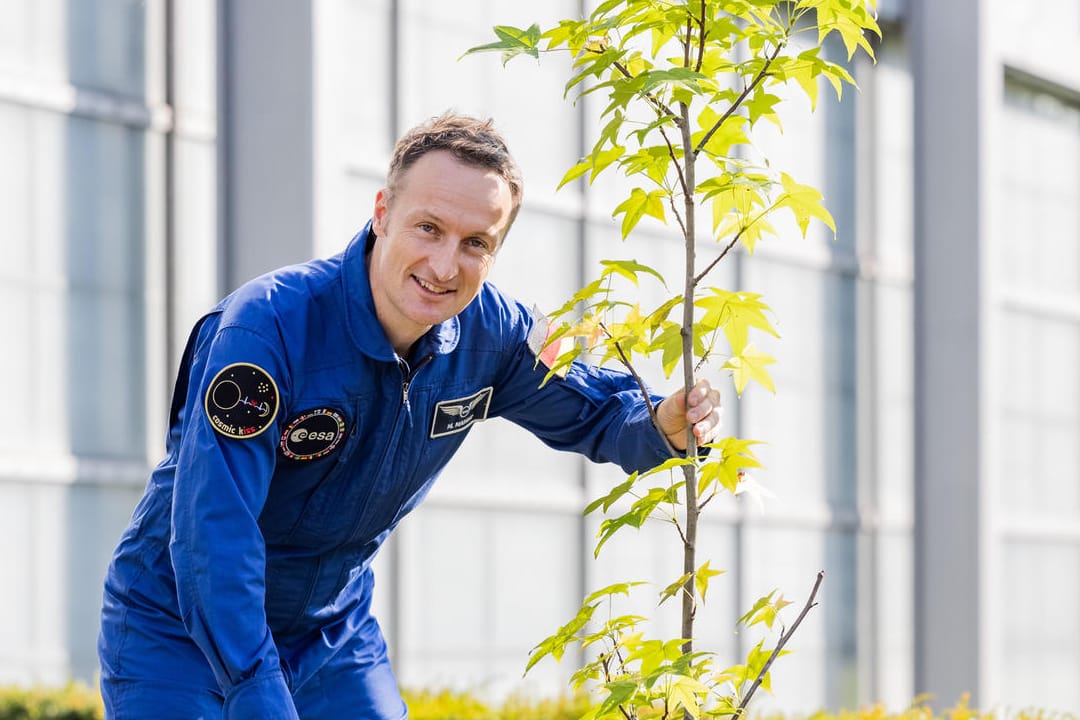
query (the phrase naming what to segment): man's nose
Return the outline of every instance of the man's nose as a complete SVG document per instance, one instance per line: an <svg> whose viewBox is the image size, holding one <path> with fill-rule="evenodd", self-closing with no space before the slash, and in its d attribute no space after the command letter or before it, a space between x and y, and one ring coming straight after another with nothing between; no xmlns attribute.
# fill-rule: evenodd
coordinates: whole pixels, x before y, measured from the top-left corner
<svg viewBox="0 0 1080 720"><path fill-rule="evenodd" d="M433 249L428 259L436 280L443 281L451 280L457 273L457 242L455 238L447 237Z"/></svg>

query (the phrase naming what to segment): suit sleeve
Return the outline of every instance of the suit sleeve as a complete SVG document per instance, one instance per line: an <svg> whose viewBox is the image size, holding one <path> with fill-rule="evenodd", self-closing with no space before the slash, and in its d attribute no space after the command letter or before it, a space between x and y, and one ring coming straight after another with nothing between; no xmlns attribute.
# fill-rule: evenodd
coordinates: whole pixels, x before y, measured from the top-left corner
<svg viewBox="0 0 1080 720"><path fill-rule="evenodd" d="M541 388L541 384L548 368L539 363L527 340L535 321L520 305L504 328L506 364L493 397L492 414L503 416L530 431L548 445L556 449L581 453L595 462L614 462L628 473L650 469L672 457L663 439L652 423L641 389L628 373L574 362L564 378L554 377ZM664 397L650 392L649 397L655 408Z"/></svg>
<svg viewBox="0 0 1080 720"><path fill-rule="evenodd" d="M287 374L282 354L256 334L238 327L217 328L214 322L205 323L191 356L185 359L189 371L174 486L170 548L182 618L188 633L205 655L225 696L224 717L228 720L255 718L293 720L298 717L264 613L266 547L257 522L273 476Z"/></svg>

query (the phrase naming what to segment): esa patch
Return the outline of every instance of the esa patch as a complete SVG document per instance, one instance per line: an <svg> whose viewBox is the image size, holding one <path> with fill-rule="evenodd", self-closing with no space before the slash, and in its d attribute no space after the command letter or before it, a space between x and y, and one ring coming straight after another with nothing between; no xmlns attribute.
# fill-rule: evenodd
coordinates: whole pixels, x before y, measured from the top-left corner
<svg viewBox="0 0 1080 720"><path fill-rule="evenodd" d="M451 400L442 401L436 404L431 427L430 438L436 438L461 432L469 428L472 424L486 419L492 396L493 388L489 386L470 396Z"/></svg>
<svg viewBox="0 0 1080 720"><path fill-rule="evenodd" d="M216 431L228 437L241 439L255 436L261 433L271 425L277 413L279 405L279 396L276 384L269 374L258 366L247 363L234 363L221 370L214 378L207 390L204 401L205 412Z"/></svg>
<svg viewBox="0 0 1080 720"><path fill-rule="evenodd" d="M527 338L527 344L539 363L542 363L549 371L554 367L559 356L573 348L573 338L565 336L551 342L551 337L557 329L554 323L536 307L534 306L532 313L534 324ZM565 378L569 370L569 365L564 365L554 373L561 378Z"/></svg>
<svg viewBox="0 0 1080 720"><path fill-rule="evenodd" d="M318 408L303 413L289 423L280 440L280 448L285 457L296 460L313 460L327 455L336 449L345 435L346 425L341 413L329 408Z"/></svg>

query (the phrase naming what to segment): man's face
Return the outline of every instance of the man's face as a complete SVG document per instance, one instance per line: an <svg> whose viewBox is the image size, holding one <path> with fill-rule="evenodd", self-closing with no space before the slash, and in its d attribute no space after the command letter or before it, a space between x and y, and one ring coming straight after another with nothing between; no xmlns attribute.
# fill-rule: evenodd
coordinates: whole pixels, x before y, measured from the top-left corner
<svg viewBox="0 0 1080 720"><path fill-rule="evenodd" d="M475 298L488 274L511 215L512 202L509 184L494 171L461 163L445 150L424 154L402 176L393 198L383 189L376 197L372 226L378 238L371 252L369 270L377 316L394 348L401 356L432 326L455 316Z"/></svg>

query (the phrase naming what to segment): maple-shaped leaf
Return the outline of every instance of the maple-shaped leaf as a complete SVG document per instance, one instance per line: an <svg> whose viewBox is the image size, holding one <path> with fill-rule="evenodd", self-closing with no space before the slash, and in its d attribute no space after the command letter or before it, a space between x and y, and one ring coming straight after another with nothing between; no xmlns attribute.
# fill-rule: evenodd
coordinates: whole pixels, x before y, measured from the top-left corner
<svg viewBox="0 0 1080 720"><path fill-rule="evenodd" d="M739 354L733 356L726 361L722 368L731 370L737 393L741 395L749 381L754 380L771 392L776 393L774 382L765 367L776 362L775 358L757 350L753 342L747 344Z"/></svg>

